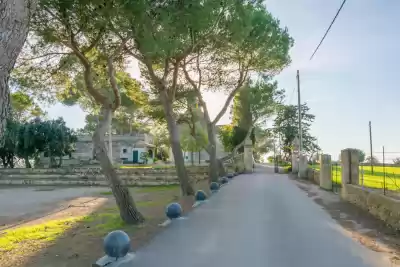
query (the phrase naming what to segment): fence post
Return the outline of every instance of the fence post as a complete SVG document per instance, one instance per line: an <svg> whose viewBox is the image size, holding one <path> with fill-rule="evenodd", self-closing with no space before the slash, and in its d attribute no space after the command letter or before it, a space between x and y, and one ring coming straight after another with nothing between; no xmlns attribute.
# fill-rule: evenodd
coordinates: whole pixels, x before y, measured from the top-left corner
<svg viewBox="0 0 400 267"><path fill-rule="evenodd" d="M333 190L332 179L332 172L331 155L325 154L321 154L320 157L320 179L319 177L320 183L320 187L326 190Z"/></svg>
<svg viewBox="0 0 400 267"><path fill-rule="evenodd" d="M383 192L385 196L386 194L386 175L385 160L385 148L383 145L382 149L383 155L383 171L384 175L383 180Z"/></svg>

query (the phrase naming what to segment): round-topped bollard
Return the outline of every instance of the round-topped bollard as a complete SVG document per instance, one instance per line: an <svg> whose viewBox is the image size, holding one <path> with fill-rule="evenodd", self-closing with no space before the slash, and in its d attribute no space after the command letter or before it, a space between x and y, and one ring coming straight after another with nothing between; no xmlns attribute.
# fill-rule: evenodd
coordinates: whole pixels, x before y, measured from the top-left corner
<svg viewBox="0 0 400 267"><path fill-rule="evenodd" d="M182 208L180 204L178 203L170 203L166 208L166 216L170 219L176 219L182 216Z"/></svg>
<svg viewBox="0 0 400 267"><path fill-rule="evenodd" d="M219 190L220 186L218 183L214 182L213 181L210 185L210 190L213 192L215 192Z"/></svg>
<svg viewBox="0 0 400 267"><path fill-rule="evenodd" d="M220 183L223 185L228 183L229 182L228 178L224 176L225 177L221 177L220 179Z"/></svg>
<svg viewBox="0 0 400 267"><path fill-rule="evenodd" d="M229 173L228 175L227 173L227 177L230 179L231 179L235 176L234 175L233 173Z"/></svg>
<svg viewBox="0 0 400 267"><path fill-rule="evenodd" d="M110 232L106 237L105 237L103 245L104 246L104 250L107 256L114 258L121 258L126 256L130 250L131 249L130 238L124 231L118 230Z"/></svg>
<svg viewBox="0 0 400 267"><path fill-rule="evenodd" d="M204 201L208 198L207 197L206 193L202 190L198 190L195 195L195 201Z"/></svg>

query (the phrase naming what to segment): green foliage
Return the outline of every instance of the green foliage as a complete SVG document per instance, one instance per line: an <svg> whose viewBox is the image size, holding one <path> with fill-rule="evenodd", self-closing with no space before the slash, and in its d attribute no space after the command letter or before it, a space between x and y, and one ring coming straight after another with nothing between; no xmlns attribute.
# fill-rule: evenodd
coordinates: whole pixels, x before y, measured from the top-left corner
<svg viewBox="0 0 400 267"><path fill-rule="evenodd" d="M232 126L223 128L219 132L220 139L227 151L231 151L243 142L250 128L253 127L250 136L254 146L256 142L255 128L260 129L260 126L264 124L267 119L271 117L282 100L284 91L279 89L276 81L272 82L269 77L263 77L254 82L249 80L247 83L239 92L235 97L232 109ZM264 144L267 141L263 133L261 139ZM239 151L244 150L241 147ZM264 150L260 148L259 151Z"/></svg>
<svg viewBox="0 0 400 267"><path fill-rule="evenodd" d="M298 107L294 105L280 105L277 110L278 110L277 115L274 121L274 127L273 132L276 137L280 138L281 142L281 150L284 152L286 160L289 160L291 155L291 150L295 137L298 136L299 131L298 124ZM317 143L317 139L310 134L310 129L311 125L315 118L315 116L309 112L309 108L306 104L302 104L300 109L302 116L302 127L303 149L304 152L311 154L320 150L320 148Z"/></svg>
<svg viewBox="0 0 400 267"><path fill-rule="evenodd" d="M207 133L199 126L201 125L197 123L194 134L191 130L190 127L182 127L181 136L181 145L184 151L192 152L196 152L200 151L206 147L208 143Z"/></svg>
<svg viewBox="0 0 400 267"><path fill-rule="evenodd" d="M226 152L227 151L232 151L234 148L233 141L233 136L234 126L232 125L222 125L224 126L220 126L218 130L218 135L221 142Z"/></svg>
<svg viewBox="0 0 400 267"><path fill-rule="evenodd" d="M16 92L12 93L11 92L10 98L11 96L11 100L12 114L14 119L18 121L26 121L33 118L38 117L44 116L45 112L41 109L31 96L23 92L19 91Z"/></svg>
<svg viewBox="0 0 400 267"><path fill-rule="evenodd" d="M374 156L370 157L372 156L368 156L367 158L366 156L365 163L374 164L372 165L377 164L379 163L379 160Z"/></svg>
<svg viewBox="0 0 400 267"><path fill-rule="evenodd" d="M361 163L365 161L366 157L366 155L364 151L360 149L357 149L359 154L359 162Z"/></svg>
<svg viewBox="0 0 400 267"><path fill-rule="evenodd" d="M39 160L39 154L43 152L49 156L52 167L60 167L62 157L68 155L70 156L74 149L74 145L77 140L75 133L70 128L66 127L64 120L61 118L54 120L43 121L38 118L27 122L21 122L10 120L5 134L6 140L4 146L0 148L0 156L4 167L14 167L14 161L17 157L25 160L26 167L31 167L29 160L32 159ZM59 164L55 163L56 156L60 159Z"/></svg>

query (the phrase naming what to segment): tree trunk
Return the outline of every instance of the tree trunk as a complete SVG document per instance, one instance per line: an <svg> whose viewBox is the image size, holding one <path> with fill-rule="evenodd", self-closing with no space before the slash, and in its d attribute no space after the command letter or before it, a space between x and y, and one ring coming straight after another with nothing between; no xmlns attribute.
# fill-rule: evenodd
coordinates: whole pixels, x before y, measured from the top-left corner
<svg viewBox="0 0 400 267"><path fill-rule="evenodd" d="M57 167L57 168L61 168L63 161L63 156L61 156L59 157L59 161Z"/></svg>
<svg viewBox="0 0 400 267"><path fill-rule="evenodd" d="M11 167L9 168L14 168L14 156L10 155L12 156L8 156L8 165Z"/></svg>
<svg viewBox="0 0 400 267"><path fill-rule="evenodd" d="M28 157L26 157L28 156L24 157L25 167L28 168L32 168L31 164Z"/></svg>
<svg viewBox="0 0 400 267"><path fill-rule="evenodd" d="M191 163L193 167L194 165L194 153L195 152L191 151Z"/></svg>
<svg viewBox="0 0 400 267"><path fill-rule="evenodd" d="M227 175L226 170L223 163L221 159L217 159L218 167L219 175L221 176L225 176Z"/></svg>
<svg viewBox="0 0 400 267"><path fill-rule="evenodd" d="M225 176L227 175L226 170L222 161L222 160L217 158L218 172L219 176ZM204 147L204 149L210 156L210 152L209 147ZM200 156L200 151L199 153L199 158ZM199 159L199 163L200 165L200 161Z"/></svg>
<svg viewBox="0 0 400 267"><path fill-rule="evenodd" d="M201 151L199 151L198 154L198 162L200 166L201 163Z"/></svg>
<svg viewBox="0 0 400 267"><path fill-rule="evenodd" d="M162 103L167 121L167 125L169 133L169 137L173 155L174 157L175 166L178 178L180 182L181 189L184 196L189 195L194 195L194 190L190 183L187 171L185 165L184 159L180 142L180 137L179 130L173 115L173 110L166 91L165 90L160 92L160 99Z"/></svg>
<svg viewBox="0 0 400 267"><path fill-rule="evenodd" d="M28 33L28 28L31 12L36 5L36 0L7 0L5 1L0 1L0 140L2 140L6 125L6 120L8 116L10 99L9 93L8 82L10 73L14 67L17 58L23 46Z"/></svg>
<svg viewBox="0 0 400 267"><path fill-rule="evenodd" d="M1 158L3 165L4 168L7 168L8 163L7 162L7 157L5 156L1 156Z"/></svg>
<svg viewBox="0 0 400 267"><path fill-rule="evenodd" d="M109 108L102 107L102 118L100 119L93 136L93 143L95 147L96 151L97 159L99 160L102 171L111 188L120 212L121 219L128 224L136 224L140 223L144 221L144 217L142 215L137 209L133 199L127 187L123 185L116 172L109 158L104 140L105 138L105 134L109 126L112 115L112 110Z"/></svg>
<svg viewBox="0 0 400 267"><path fill-rule="evenodd" d="M218 163L216 147L217 142L216 141L215 126L211 123L206 121L207 125L207 130L209 143L209 147L208 150L210 158L209 167L209 174L210 182L217 182L219 177L218 169Z"/></svg>

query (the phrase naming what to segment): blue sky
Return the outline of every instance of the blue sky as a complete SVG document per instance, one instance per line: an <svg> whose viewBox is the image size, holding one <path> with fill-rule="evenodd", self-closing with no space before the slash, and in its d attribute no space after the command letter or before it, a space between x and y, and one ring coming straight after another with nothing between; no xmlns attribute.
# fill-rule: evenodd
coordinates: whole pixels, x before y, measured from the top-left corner
<svg viewBox="0 0 400 267"><path fill-rule="evenodd" d="M296 85L296 70L300 69L302 96L302 102L306 102L316 116L316 120L312 127L312 133L316 136L323 151L330 154L336 159L342 148L353 147L369 151L368 121L372 120L373 132L373 151L380 151L383 144L386 151L400 152L400 123L397 123L397 116L400 112L400 90L395 88L400 82L400 54L397 47L400 40L400 1L396 0L379 1L375 0L348 0L336 22L313 60L309 61L310 56L321 38L343 0L266 0L267 7L272 14L280 19L282 25L288 27L291 35L296 41L291 53L293 63L277 77L280 87L287 89L287 103L295 104L297 100L296 92L292 93ZM47 109L50 117L62 116L70 127L79 128L84 125L84 114L78 107L68 108L61 105L56 105ZM214 117L223 105L224 95L209 93L206 97L210 112ZM137 68L133 65L130 70L134 77L139 75ZM219 123L223 124L230 122L228 113ZM222 101L216 102L216 98Z"/></svg>

